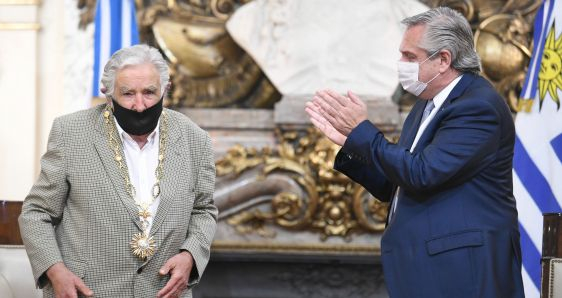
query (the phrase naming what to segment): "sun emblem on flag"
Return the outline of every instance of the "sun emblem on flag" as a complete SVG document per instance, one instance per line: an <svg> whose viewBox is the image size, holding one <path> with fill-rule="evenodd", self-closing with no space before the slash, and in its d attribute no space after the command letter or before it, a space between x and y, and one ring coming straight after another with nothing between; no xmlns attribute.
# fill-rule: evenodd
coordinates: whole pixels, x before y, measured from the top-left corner
<svg viewBox="0 0 562 298"><path fill-rule="evenodd" d="M560 109L560 101L558 95L558 90L562 90L562 34L559 35L558 39L555 38L555 24L553 23L547 37L542 58L540 71L538 76L539 82L539 87L540 107L542 107L542 103L548 92L553 101L557 104L557 109Z"/></svg>

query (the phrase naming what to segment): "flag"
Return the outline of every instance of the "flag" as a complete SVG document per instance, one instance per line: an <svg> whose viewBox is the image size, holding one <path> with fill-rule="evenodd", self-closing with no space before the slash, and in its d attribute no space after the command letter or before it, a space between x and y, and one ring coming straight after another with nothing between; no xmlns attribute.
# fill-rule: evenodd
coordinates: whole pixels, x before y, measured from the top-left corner
<svg viewBox="0 0 562 298"><path fill-rule="evenodd" d="M139 43L139 35L137 26L134 0L98 0L96 8L94 42L94 56L93 97L100 97L104 95L100 92L101 85L100 81L102 77L104 67L107 62L113 53L122 48L137 44Z"/></svg>
<svg viewBox="0 0 562 298"><path fill-rule="evenodd" d="M534 27L534 47L520 99L520 110L515 119L516 136L513 165L514 193L517 203L521 236L523 271L523 278L526 297L540 297L541 275L542 229L543 213L562 212L562 113L560 107L560 99L562 92L562 0L545 0L537 12Z"/></svg>

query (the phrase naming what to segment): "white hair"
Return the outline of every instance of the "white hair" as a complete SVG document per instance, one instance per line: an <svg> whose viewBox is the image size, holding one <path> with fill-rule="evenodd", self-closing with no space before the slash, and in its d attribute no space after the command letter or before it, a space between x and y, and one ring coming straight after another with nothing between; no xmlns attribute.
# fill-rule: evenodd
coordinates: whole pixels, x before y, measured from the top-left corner
<svg viewBox="0 0 562 298"><path fill-rule="evenodd" d="M408 28L418 25L425 25L427 29L421 41L420 47L429 55L444 49L448 50L451 54L452 64L452 68L462 72L468 72L477 73L481 70L480 59L475 49L472 31L468 22L464 16L458 12L448 7L438 7L417 15L407 18L402 21Z"/></svg>
<svg viewBox="0 0 562 298"><path fill-rule="evenodd" d="M121 49L114 53L105 66L101 81L101 82L106 89L105 92L106 97L113 97L114 93L115 77L117 72L126 66L150 63L154 65L160 76L161 92L163 95L170 79L168 65L159 51L155 48L145 44L141 44Z"/></svg>

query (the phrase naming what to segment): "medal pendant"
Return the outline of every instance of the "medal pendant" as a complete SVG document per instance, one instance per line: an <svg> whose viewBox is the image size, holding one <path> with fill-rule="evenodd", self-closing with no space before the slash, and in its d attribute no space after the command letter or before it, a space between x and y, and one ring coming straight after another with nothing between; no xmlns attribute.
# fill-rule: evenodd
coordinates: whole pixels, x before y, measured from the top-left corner
<svg viewBox="0 0 562 298"><path fill-rule="evenodd" d="M130 243L132 251L134 255L143 260L154 255L155 250L156 246L155 242L152 236L149 236L144 233L136 233L133 237Z"/></svg>

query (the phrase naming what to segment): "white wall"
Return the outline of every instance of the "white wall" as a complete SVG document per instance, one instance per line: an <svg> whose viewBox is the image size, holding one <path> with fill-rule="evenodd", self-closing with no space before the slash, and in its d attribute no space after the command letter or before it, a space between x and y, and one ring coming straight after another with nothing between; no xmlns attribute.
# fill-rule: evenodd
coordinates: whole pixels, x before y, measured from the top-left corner
<svg viewBox="0 0 562 298"><path fill-rule="evenodd" d="M91 99L91 71L93 56L93 25L84 30L78 28L79 14L76 0L52 0L48 1L34 0L0 0L0 200L20 201L24 199L39 173L39 159L46 149L47 140L53 119L60 115L88 107Z"/></svg>
<svg viewBox="0 0 562 298"><path fill-rule="evenodd" d="M38 142L37 121L39 112L37 96L38 92L37 65L38 32L40 24L38 22L38 4L4 4L18 2L0 0L0 200L22 200L35 178L36 159ZM28 3L33 3L33 1L24 1Z"/></svg>

